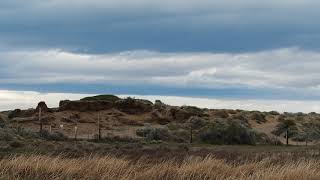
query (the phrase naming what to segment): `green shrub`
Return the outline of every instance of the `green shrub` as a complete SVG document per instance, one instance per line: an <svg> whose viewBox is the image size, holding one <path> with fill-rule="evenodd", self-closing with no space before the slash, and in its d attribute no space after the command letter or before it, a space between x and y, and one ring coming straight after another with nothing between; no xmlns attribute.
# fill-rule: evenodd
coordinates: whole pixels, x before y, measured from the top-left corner
<svg viewBox="0 0 320 180"><path fill-rule="evenodd" d="M263 133L256 133L256 142L257 144L270 145L282 145L281 141L278 138L274 137L269 137L267 134Z"/></svg>
<svg viewBox="0 0 320 180"><path fill-rule="evenodd" d="M300 129L301 129L301 133L300 131L299 134L294 137L293 136L293 140L298 141L308 141L319 140L320 138L320 124L318 123L312 122L314 123L303 123Z"/></svg>
<svg viewBox="0 0 320 180"><path fill-rule="evenodd" d="M172 138L174 142L183 143L189 142L190 136L190 130L181 129L177 129L179 130L172 131L172 136L173 136Z"/></svg>
<svg viewBox="0 0 320 180"><path fill-rule="evenodd" d="M6 130L2 128L0 128L0 140L3 141L11 141L15 138L15 134L13 132Z"/></svg>
<svg viewBox="0 0 320 180"><path fill-rule="evenodd" d="M181 108L186 111L194 115L198 115L199 116L203 115L204 111L203 109L193 106L182 106Z"/></svg>
<svg viewBox="0 0 320 180"><path fill-rule="evenodd" d="M64 134L60 132L56 132L50 133L50 132L46 130L42 130L40 134L41 137L47 140L58 141L63 141L68 139L68 137L64 135Z"/></svg>
<svg viewBox="0 0 320 180"><path fill-rule="evenodd" d="M138 139L128 136L124 136L110 135L102 137L99 141L99 135L97 134L95 134L93 139L91 140L92 142L103 143L135 143L139 142Z"/></svg>
<svg viewBox="0 0 320 180"><path fill-rule="evenodd" d="M217 121L213 123L204 128L202 132L200 134L200 138L203 142L213 144L245 144L254 145L256 142L256 133L251 130L239 121Z"/></svg>
<svg viewBox="0 0 320 180"><path fill-rule="evenodd" d="M175 122L171 122L166 125L168 128L169 129L172 131L175 131L181 129L183 126L183 124Z"/></svg>
<svg viewBox="0 0 320 180"><path fill-rule="evenodd" d="M198 129L204 127L207 123L205 119L195 116L193 116L189 118L187 122L188 126L192 128L193 129Z"/></svg>
<svg viewBox="0 0 320 180"><path fill-rule="evenodd" d="M28 129L22 128L23 127L19 127L15 129L15 133L20 136L26 138L39 138L39 134L36 133Z"/></svg>
<svg viewBox="0 0 320 180"><path fill-rule="evenodd" d="M9 142L9 145L13 148L17 148L25 146L24 145L22 142L15 140L11 142Z"/></svg>
<svg viewBox="0 0 320 180"><path fill-rule="evenodd" d="M164 128L141 128L143 129L138 129L136 130L136 134L141 137L145 137L146 139L150 141L155 140L164 140L162 141L170 140L171 138L171 134L170 134L168 129Z"/></svg>
<svg viewBox="0 0 320 180"><path fill-rule="evenodd" d="M270 111L269 114L272 115L280 115L280 113L276 111Z"/></svg>
<svg viewBox="0 0 320 180"><path fill-rule="evenodd" d="M83 101L109 101L114 102L120 100L120 98L114 95L99 95L91 97L86 97L80 100Z"/></svg>
<svg viewBox="0 0 320 180"><path fill-rule="evenodd" d="M266 122L266 119L264 114L259 112L254 112L250 115L250 119L253 120L257 121L256 122L260 124Z"/></svg>

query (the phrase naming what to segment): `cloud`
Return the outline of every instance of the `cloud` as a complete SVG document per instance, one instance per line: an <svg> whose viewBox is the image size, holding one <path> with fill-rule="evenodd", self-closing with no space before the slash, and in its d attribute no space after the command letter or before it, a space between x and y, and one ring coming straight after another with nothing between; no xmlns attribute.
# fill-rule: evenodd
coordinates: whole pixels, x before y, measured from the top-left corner
<svg viewBox="0 0 320 180"><path fill-rule="evenodd" d="M204 98L181 97L177 96L155 96L151 95L147 96L142 95L121 95L121 97L132 97L151 100L151 101L160 100L167 104L179 106L188 105L195 106L203 108L218 109L235 109L250 110L267 111L290 112L303 112L307 113L312 112L320 112L320 108L319 101L307 101L273 100L250 100L240 99Z"/></svg>
<svg viewBox="0 0 320 180"><path fill-rule="evenodd" d="M299 101L277 100L243 100L207 98L193 98L189 97L169 96L155 96L151 95L147 96L135 95L118 95L121 97L132 97L146 99L153 101L159 99L167 104L180 106L185 105L189 105L196 106L204 108L227 109L238 109L251 110L270 111L275 110L281 112L320 112L320 106L318 101ZM49 107L58 107L59 101L67 99L72 100L77 100L87 96L91 96L94 94L83 94L61 93L42 93L31 91L16 91L0 90L0 111L11 110L17 108L25 109L32 108L36 108L38 102L45 101Z"/></svg>
<svg viewBox="0 0 320 180"><path fill-rule="evenodd" d="M289 92L297 91L299 95L307 94L319 96L320 74L319 70L320 66L320 53L313 51L308 51L295 48L282 49L249 53L240 53L236 54L228 53L164 53L152 51L132 51L99 55L87 54L81 54L57 50L27 51L13 51L0 53L0 84L25 84L29 85L42 84L67 83L74 84L109 84L124 85L131 84L135 86L147 85L152 86L174 88L205 88L209 89L220 88L249 88L270 89Z"/></svg>
<svg viewBox="0 0 320 180"><path fill-rule="evenodd" d="M308 49L319 49L319 25L312 20L319 18L318 10L320 3L314 0L301 1L297 0L289 1L258 1L247 0L229 1L207 0L192 0L188 1L174 0L151 1L147 0L110 0L106 1L98 0L71 0L67 1L57 0L45 1L33 0L25 2L14 0L5 0L0 2L0 35L1 41L11 48L21 49L58 48L70 51L95 53L116 52L135 49L153 49L159 51L173 52L178 51L194 51L244 52L293 46L298 46Z"/></svg>
<svg viewBox="0 0 320 180"><path fill-rule="evenodd" d="M35 108L40 101L45 101L49 107L58 107L59 101L62 100L68 99L73 100L77 100L87 96L89 96L85 94L81 94L61 93L42 93L31 91L18 91L0 90L0 109L1 111L8 110L12 110L18 108L22 109Z"/></svg>

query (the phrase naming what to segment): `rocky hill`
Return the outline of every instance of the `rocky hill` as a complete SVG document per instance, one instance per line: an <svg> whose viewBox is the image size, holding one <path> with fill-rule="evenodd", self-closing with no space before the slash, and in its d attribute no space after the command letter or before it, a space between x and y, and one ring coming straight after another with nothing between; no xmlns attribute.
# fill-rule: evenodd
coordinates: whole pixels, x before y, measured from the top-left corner
<svg viewBox="0 0 320 180"><path fill-rule="evenodd" d="M274 111L270 112L218 109L202 109L190 106L184 106L180 107L167 105L158 100L154 103L146 100L129 98L123 99L113 95L100 95L102 96L88 97L77 101L61 100L59 107L52 108L48 108L45 102L40 102L37 108L24 110L17 109L12 111L4 112L0 113L0 123L1 127L15 128L22 128L34 132L38 132L42 123L43 130L51 134L55 133L69 138L86 139L95 139L99 138L104 139L129 139L133 141L144 141L156 143L166 142L189 143L232 144L277 144L286 143L285 135L289 133L289 143L294 145L299 144L316 144L320 137L320 114L314 113L305 114L301 113L279 113Z"/></svg>

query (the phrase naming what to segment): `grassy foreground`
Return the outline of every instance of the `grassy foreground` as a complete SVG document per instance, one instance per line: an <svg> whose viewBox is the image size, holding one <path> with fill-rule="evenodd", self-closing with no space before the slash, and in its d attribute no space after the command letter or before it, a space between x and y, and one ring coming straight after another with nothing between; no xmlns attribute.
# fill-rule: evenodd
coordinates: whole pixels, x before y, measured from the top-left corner
<svg viewBox="0 0 320 180"><path fill-rule="evenodd" d="M275 163L272 157L258 161L250 161L239 163L228 163L222 160L209 156L204 158L194 157L187 158L182 161L171 160L160 162L151 162L143 158L134 161L122 158L116 158L109 156L97 157L99 156L73 159L65 158L60 156L54 157L38 155L26 156L23 155L0 160L0 179L79 179L120 179L124 180L141 179L184 179L258 179L281 180L310 179L320 179L320 160L303 160L295 161L289 160L282 163Z"/></svg>

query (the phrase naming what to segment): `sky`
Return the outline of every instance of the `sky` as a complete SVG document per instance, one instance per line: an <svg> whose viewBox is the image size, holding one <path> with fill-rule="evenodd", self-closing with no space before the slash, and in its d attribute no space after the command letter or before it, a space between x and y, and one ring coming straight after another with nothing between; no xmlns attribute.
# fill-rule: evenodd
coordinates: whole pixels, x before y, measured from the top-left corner
<svg viewBox="0 0 320 180"><path fill-rule="evenodd" d="M216 0L164 0L160 1L140 0L36 0L23 1L16 0L1 0L0 8L0 110L32 107L41 99L56 107L60 99L78 99L87 95L106 94L141 97L151 99L161 98L171 104L179 105L184 104L215 108L234 108L254 110L271 110L297 112L320 112L320 24L316 22L319 17L320 2L315 0L271 0L262 2L251 0L224 1Z"/></svg>

